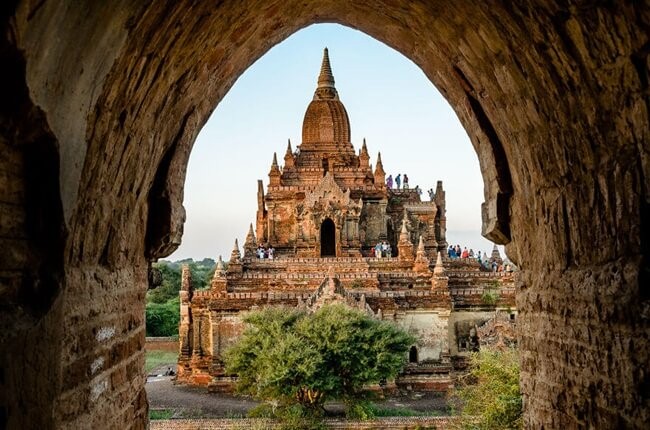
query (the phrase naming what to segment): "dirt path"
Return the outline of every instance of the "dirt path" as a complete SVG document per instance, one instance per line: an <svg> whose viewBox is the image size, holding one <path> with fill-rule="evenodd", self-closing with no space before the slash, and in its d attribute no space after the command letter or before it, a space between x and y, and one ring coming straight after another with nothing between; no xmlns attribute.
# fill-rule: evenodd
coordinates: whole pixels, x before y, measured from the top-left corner
<svg viewBox="0 0 650 430"><path fill-rule="evenodd" d="M208 393L206 389L201 387L191 387L183 385L175 385L172 381L172 377L166 376L148 377L146 388L151 410L165 409L173 410L173 418L218 418L241 417L246 416L247 412L259 403L249 399L223 394ZM428 395L417 398L404 397L390 398L376 402L379 406L393 408L407 408L422 412L439 411L443 415L447 408L446 400L440 396ZM336 415L342 413L343 409L341 404L331 403L326 408L329 413ZM174 364L159 366L151 374L162 373L171 365L173 369Z"/></svg>

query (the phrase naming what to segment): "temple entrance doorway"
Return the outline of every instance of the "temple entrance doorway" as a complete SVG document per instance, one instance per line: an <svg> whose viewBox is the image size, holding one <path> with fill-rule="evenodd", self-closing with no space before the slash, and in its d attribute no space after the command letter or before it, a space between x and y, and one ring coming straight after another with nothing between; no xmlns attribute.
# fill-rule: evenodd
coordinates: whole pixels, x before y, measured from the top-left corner
<svg viewBox="0 0 650 430"><path fill-rule="evenodd" d="M417 347L415 346L411 346L409 353L409 363L418 363L418 354Z"/></svg>
<svg viewBox="0 0 650 430"><path fill-rule="evenodd" d="M332 257L336 255L335 226L334 222L331 219L327 218L322 222L321 229L321 234L320 238L321 248L321 257Z"/></svg>

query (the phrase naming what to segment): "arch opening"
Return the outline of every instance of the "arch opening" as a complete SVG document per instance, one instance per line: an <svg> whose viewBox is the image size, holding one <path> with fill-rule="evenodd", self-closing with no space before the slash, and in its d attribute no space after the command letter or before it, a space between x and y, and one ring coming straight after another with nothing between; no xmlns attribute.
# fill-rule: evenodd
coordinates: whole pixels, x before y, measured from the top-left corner
<svg viewBox="0 0 650 430"><path fill-rule="evenodd" d="M410 347L409 354L409 363L415 364L419 363L418 356L418 351L416 346L414 345Z"/></svg>
<svg viewBox="0 0 650 430"><path fill-rule="evenodd" d="M321 224L320 231L320 257L332 257L336 256L336 228L334 222L330 218L326 218Z"/></svg>
<svg viewBox="0 0 650 430"><path fill-rule="evenodd" d="M638 266L648 253L639 236L640 216L648 206L648 157L647 72L642 66L648 55L644 13L630 2L560 9L541 2L532 5L412 2L406 7L400 4L319 1L307 8L296 2L268 2L262 10L245 1L232 5L190 5L183 1L162 9L124 2L113 17L100 7L72 8L50 4L31 10L21 2L13 27L18 35L2 42L22 46L33 104L43 107L60 150L61 170L66 176L60 192L66 208L65 284L59 309L42 320L45 329L57 327L55 339L66 339L39 359L80 377L66 381L65 391L44 381L11 398L3 410L18 411L28 423L50 422L73 428L100 421L119 428L147 419L142 375L111 388L94 403L80 401L97 381L93 375L72 370L122 342L128 345L105 372L118 375L132 368L143 332L140 320L148 261L167 254L182 230L182 189L187 158L198 129L231 85L256 58L295 30L316 21L335 20L359 29L394 47L417 63L450 101L470 135L480 160L485 184L484 233L517 238L507 251L526 273L517 301L523 305L518 317L526 359L523 366L522 385L527 407L526 423L530 428L590 425L640 427L650 419L639 378L648 358L637 353L648 350L647 297ZM158 172L167 171L155 191L164 225L145 240L150 190ZM8 387L18 386L17 375L23 375L22 360L2 363ZM115 334L114 338L74 352L67 346L81 344L90 332ZM575 348L585 352L581 368L552 359ZM110 44L83 44L84 55L73 57L64 51L74 40L103 41L110 35ZM84 26L48 26L54 37L40 38L49 18L55 15ZM19 109L5 109L1 115L15 125L28 116ZM89 407L72 413L60 408L62 396ZM20 178L21 156L16 160L1 159L2 166ZM23 226L2 224L5 237L21 237ZM38 340L39 333L19 326L15 337ZM134 309L118 309L108 304L132 299ZM581 220L591 219L595 205L602 216L585 226ZM81 306L92 289L92 309ZM603 387L604 396L593 396L592 387ZM15 406L26 397L34 401L23 408ZM510 175L500 173L497 161L508 167ZM9 269L22 274L21 260ZM622 317L591 318L601 312ZM123 390L122 401L109 394ZM116 325L101 332L107 320ZM9 6L3 25L13 12ZM578 190L589 190L589 200ZM72 321L85 320L82 328Z"/></svg>

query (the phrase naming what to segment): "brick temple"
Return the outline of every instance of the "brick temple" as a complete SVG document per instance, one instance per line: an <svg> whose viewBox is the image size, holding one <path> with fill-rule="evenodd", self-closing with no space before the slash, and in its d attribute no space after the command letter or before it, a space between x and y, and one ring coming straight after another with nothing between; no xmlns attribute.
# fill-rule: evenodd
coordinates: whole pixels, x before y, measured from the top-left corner
<svg viewBox="0 0 650 430"><path fill-rule="evenodd" d="M180 349L178 363L178 382L207 386L216 391L230 391L235 378L224 373L221 355L237 338L244 329L241 317L247 311L266 306L287 306L314 309L331 302L345 303L381 319L393 321L415 335L418 341L409 352L409 363L395 385L404 390L446 391L452 383L453 366L477 345L477 328L494 317L496 310L506 311L511 321L515 319L513 274L482 271L478 263L470 259L456 260L445 258L447 245L446 235L445 192L439 180L430 201L422 201L417 189L388 189L380 153L372 167L365 138L358 153L351 142L350 120L336 89L328 54L325 48L316 90L304 116L301 142L294 152L289 141L282 166L274 153L266 193L262 181L258 181L256 225L251 225L241 252L237 240L226 267L220 256L209 290L193 290L189 270L183 269L181 297ZM377 243L387 243L392 250L389 256L379 256L374 253ZM259 246L274 248L274 258L257 258ZM496 300L485 301L485 290L494 292Z"/></svg>

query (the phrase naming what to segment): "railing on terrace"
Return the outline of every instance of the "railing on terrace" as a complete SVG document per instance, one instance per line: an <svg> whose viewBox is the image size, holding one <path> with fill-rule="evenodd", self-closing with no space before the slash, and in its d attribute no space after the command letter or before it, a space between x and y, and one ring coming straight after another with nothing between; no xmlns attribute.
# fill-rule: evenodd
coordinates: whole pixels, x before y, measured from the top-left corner
<svg viewBox="0 0 650 430"><path fill-rule="evenodd" d="M357 263L380 262L400 262L397 257L347 257L280 257L282 256L272 259L266 259L251 258L243 259L243 263L251 264L251 263L270 266L277 265L282 265L292 263L320 263L324 264L331 263Z"/></svg>
<svg viewBox="0 0 650 430"><path fill-rule="evenodd" d="M282 300L287 299L298 299L307 300L314 292L275 292L271 291L265 292L229 292L213 293L207 290L201 290L194 293L194 297L216 297L230 299L254 299L259 300L278 299ZM346 289L346 293L355 297L360 297L364 294L366 298L392 298L415 297L440 296L448 295L448 291L414 290L390 291L358 291L351 289Z"/></svg>

